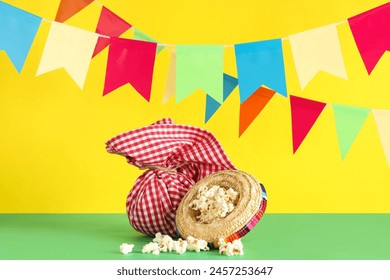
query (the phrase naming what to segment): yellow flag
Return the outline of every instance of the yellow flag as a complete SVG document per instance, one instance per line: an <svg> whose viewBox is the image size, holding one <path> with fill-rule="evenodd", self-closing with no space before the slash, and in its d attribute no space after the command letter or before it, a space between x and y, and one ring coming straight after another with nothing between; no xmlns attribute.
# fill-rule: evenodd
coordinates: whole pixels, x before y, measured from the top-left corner
<svg viewBox="0 0 390 280"><path fill-rule="evenodd" d="M372 110L373 114L376 124L378 132L379 137L382 145L383 150L387 160L389 166L390 168L390 129L389 131L390 123L390 110L382 110L374 109L376 110Z"/></svg>
<svg viewBox="0 0 390 280"><path fill-rule="evenodd" d="M289 36L289 39L292 51L294 62L301 87L303 90L306 86L320 70L342 78L347 79L347 75L342 55L337 29L335 24L332 24L292 35Z"/></svg>
<svg viewBox="0 0 390 280"><path fill-rule="evenodd" d="M171 51L170 58L170 63L167 77L165 89L162 103L165 104L170 98L174 96L175 92L176 80L176 55L175 51Z"/></svg>
<svg viewBox="0 0 390 280"><path fill-rule="evenodd" d="M85 80L89 67L91 58L98 38L97 34L71 26L53 21L47 39L36 75L40 75L57 69L64 68L82 90Z"/></svg>

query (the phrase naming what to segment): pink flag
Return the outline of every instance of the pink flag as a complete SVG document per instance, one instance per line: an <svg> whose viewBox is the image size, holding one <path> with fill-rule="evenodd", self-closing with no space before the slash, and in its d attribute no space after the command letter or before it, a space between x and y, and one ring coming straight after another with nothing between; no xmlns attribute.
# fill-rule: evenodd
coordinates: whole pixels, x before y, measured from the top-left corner
<svg viewBox="0 0 390 280"><path fill-rule="evenodd" d="M139 94L141 94L148 102L150 99L151 89L156 51L157 43L133 40L118 38L110 38L110 43L105 82L103 95L105 95L125 84L130 83Z"/></svg>
<svg viewBox="0 0 390 280"><path fill-rule="evenodd" d="M117 15L110 11L110 10L103 6L101 12L98 24L96 29L96 33L107 36L112 37L118 37L126 31L132 27L132 25L128 23ZM103 50L104 48L108 46L110 42L109 38L99 37L98 41L93 54L93 57Z"/></svg>
<svg viewBox="0 0 390 280"><path fill-rule="evenodd" d="M363 60L368 73L370 74L385 51L390 51L390 3L388 3L350 18L348 20L350 27L361 56Z"/></svg>
<svg viewBox="0 0 390 280"><path fill-rule="evenodd" d="M290 100L292 123L293 147L293 153L295 153L318 118L326 104L320 102L307 99L290 95Z"/></svg>

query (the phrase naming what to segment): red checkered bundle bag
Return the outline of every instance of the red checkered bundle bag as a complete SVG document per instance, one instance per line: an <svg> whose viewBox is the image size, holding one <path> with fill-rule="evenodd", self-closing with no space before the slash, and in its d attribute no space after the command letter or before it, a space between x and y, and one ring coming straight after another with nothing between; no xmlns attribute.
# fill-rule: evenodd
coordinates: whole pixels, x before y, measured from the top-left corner
<svg viewBox="0 0 390 280"><path fill-rule="evenodd" d="M176 211L182 199L189 189L198 181L208 175L221 170L236 169L230 161L216 138L208 131L195 127L184 125L174 124L173 120L166 118L150 125L121 134L109 140L106 144L106 148L109 153L118 154L126 157L128 163L142 169L147 169L136 181L127 198L126 208L130 224L137 230L151 236L159 232L173 237L178 236L175 221Z"/></svg>

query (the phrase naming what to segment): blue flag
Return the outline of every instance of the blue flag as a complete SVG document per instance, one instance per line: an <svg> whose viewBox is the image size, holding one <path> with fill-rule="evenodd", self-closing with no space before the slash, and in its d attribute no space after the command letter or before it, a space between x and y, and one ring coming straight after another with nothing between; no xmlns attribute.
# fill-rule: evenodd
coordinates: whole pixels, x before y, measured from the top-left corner
<svg viewBox="0 0 390 280"><path fill-rule="evenodd" d="M223 101L224 101L228 98L231 93L235 88L237 86L238 82L237 78L236 78L224 73L223 76ZM222 105L214 99L208 95L206 95L206 108L205 123L210 119L219 108Z"/></svg>
<svg viewBox="0 0 390 280"><path fill-rule="evenodd" d="M250 43L238 44L235 45L236 62L237 66L240 95L240 102L242 103L262 85L266 86L282 95L287 97L284 63L282 45L281 39L270 40Z"/></svg>
<svg viewBox="0 0 390 280"><path fill-rule="evenodd" d="M36 16L0 1L0 50L5 50L10 59L19 73L20 73L31 47L41 22L42 18Z"/></svg>
<svg viewBox="0 0 390 280"><path fill-rule="evenodd" d="M225 101L231 93L236 87L238 83L238 79L229 75L224 73L223 78L223 101Z"/></svg>
<svg viewBox="0 0 390 280"><path fill-rule="evenodd" d="M211 118L221 105L221 104L214 99L208 95L206 95L206 106L205 119L205 123Z"/></svg>

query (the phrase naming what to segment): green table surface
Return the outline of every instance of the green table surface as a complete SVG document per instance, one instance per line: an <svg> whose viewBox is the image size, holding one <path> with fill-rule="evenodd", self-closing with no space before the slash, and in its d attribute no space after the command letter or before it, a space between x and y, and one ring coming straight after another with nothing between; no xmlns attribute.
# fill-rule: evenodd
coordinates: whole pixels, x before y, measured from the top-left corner
<svg viewBox="0 0 390 280"><path fill-rule="evenodd" d="M214 250L197 253L193 252L186 252L183 256L173 252L156 255L141 253L143 245L152 241L152 237L145 236L137 232L129 225L126 214L0 214L0 260L126 260L130 259L177 260L181 259L194 260L198 259L207 260L243 259L248 260L390 260L390 214L265 214L257 226L242 239L245 255L230 257L219 255L218 250ZM135 243L134 252L127 255L120 254L119 247L121 243Z"/></svg>

